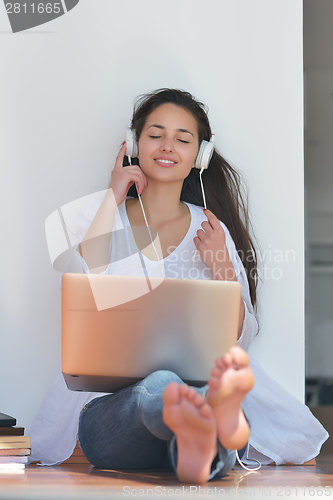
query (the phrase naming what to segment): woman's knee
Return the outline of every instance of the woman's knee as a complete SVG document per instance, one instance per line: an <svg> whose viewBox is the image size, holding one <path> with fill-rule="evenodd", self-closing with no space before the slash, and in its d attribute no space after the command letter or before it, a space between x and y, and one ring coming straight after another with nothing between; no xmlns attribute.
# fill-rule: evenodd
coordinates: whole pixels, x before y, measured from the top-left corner
<svg viewBox="0 0 333 500"><path fill-rule="evenodd" d="M167 370L159 370L154 372L153 372L140 382L138 385L144 386L150 392L160 392L161 389L166 388L168 384L175 381L180 384L184 383L179 376L175 373L171 371Z"/></svg>

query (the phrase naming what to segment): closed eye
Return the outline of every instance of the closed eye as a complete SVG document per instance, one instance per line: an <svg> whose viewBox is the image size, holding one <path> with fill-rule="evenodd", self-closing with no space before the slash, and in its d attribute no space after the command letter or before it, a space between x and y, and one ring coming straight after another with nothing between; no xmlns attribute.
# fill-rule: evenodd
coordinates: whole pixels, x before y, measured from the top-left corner
<svg viewBox="0 0 333 500"><path fill-rule="evenodd" d="M161 136L157 136L152 135L148 136L153 139L157 139L162 137ZM187 144L190 142L185 140L179 139L177 140L182 143Z"/></svg>

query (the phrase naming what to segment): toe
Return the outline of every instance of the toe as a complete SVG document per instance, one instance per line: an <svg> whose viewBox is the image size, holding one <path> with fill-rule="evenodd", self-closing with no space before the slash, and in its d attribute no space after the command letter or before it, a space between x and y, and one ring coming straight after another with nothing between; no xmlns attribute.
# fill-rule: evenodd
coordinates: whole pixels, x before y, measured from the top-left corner
<svg viewBox="0 0 333 500"><path fill-rule="evenodd" d="M218 389L220 386L220 379L213 377L209 380L208 384L210 389L210 390L214 391Z"/></svg>
<svg viewBox="0 0 333 500"><path fill-rule="evenodd" d="M249 364L249 357L247 353L241 348L237 346L235 346L231 348L229 352L232 357L233 362L238 368L248 366Z"/></svg>
<svg viewBox="0 0 333 500"><path fill-rule="evenodd" d="M211 376L216 378L220 378L222 374L222 372L219 368L213 367L215 368L212 368L211 372Z"/></svg>
<svg viewBox="0 0 333 500"><path fill-rule="evenodd" d="M225 365L223 361L223 358L222 357L215 359L215 367L219 369L219 370L223 370L225 369Z"/></svg>
<svg viewBox="0 0 333 500"><path fill-rule="evenodd" d="M193 401L193 404L198 407L200 407L205 404L205 400L203 396L200 394L198 393L197 392Z"/></svg>
<svg viewBox="0 0 333 500"><path fill-rule="evenodd" d="M187 399L192 402L193 402L197 394L196 390L192 387L189 387L189 389L187 395Z"/></svg>
<svg viewBox="0 0 333 500"><path fill-rule="evenodd" d="M211 409L209 405L205 404L200 408L200 412L201 416L207 419L208 419L212 418L213 414Z"/></svg>
<svg viewBox="0 0 333 500"><path fill-rule="evenodd" d="M179 386L180 396L181 397L185 397L187 398L189 390L190 389L188 385L186 384L182 384Z"/></svg>
<svg viewBox="0 0 333 500"><path fill-rule="evenodd" d="M223 364L225 368L229 368L233 363L233 357L230 352L230 350L223 355L221 359L222 363Z"/></svg>
<svg viewBox="0 0 333 500"><path fill-rule="evenodd" d="M163 400L164 404L169 405L175 405L179 402L180 396L180 390L181 386L176 382L171 382L167 387L164 392L163 396Z"/></svg>

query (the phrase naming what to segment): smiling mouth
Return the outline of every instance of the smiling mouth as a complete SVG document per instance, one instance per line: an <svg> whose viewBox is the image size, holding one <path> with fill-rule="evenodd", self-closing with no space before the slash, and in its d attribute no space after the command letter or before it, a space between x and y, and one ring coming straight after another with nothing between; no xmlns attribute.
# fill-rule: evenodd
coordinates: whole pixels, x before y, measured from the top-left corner
<svg viewBox="0 0 333 500"><path fill-rule="evenodd" d="M162 159L157 159L159 158L155 159L156 162L161 163L165 165L173 165L177 163L174 161Z"/></svg>

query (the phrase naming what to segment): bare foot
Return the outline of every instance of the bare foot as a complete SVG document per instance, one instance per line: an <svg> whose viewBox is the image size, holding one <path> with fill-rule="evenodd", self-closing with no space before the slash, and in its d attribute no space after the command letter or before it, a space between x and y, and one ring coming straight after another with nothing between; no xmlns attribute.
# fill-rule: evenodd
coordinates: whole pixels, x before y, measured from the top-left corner
<svg viewBox="0 0 333 500"><path fill-rule="evenodd" d="M214 419L212 410L205 401L204 397L196 392L194 388L190 387L185 384L180 385L175 382L171 382L167 387L163 396L164 405L163 412L163 419L165 424L175 433L177 441L177 452L178 456L177 467L177 474L180 481L189 482L203 483L207 481L211 470L211 465L217 453L217 445L216 424Z"/></svg>
<svg viewBox="0 0 333 500"><path fill-rule="evenodd" d="M254 376L249 364L249 358L246 352L238 346L234 346L225 354L216 360L215 366L211 372L211 378L209 382L209 388L206 398L208 403L212 409L217 427L217 436L221 444L226 448L231 450L240 449L245 446L248 440L250 432L249 427L241 407L241 402L254 384Z"/></svg>

